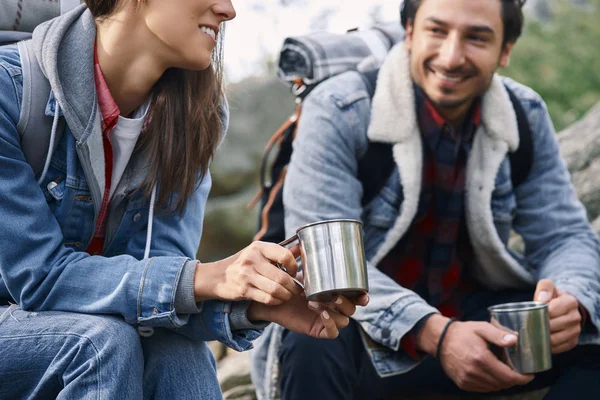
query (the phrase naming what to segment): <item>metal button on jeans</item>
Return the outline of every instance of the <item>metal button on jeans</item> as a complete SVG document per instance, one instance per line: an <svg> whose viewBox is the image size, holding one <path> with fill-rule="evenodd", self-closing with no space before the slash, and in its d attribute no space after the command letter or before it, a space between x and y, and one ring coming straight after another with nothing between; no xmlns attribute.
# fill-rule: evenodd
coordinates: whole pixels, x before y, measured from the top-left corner
<svg viewBox="0 0 600 400"><path fill-rule="evenodd" d="M140 220L141 216L141 214L140 213L136 213L133 218L134 223L135 222L138 222Z"/></svg>

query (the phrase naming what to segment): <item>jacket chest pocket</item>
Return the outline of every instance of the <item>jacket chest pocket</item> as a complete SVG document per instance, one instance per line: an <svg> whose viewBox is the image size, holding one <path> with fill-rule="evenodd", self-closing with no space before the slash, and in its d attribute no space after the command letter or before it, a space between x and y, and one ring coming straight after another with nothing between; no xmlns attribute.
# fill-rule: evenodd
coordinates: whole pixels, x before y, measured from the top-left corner
<svg viewBox="0 0 600 400"><path fill-rule="evenodd" d="M494 223L499 236L503 243L508 243L513 220L516 214L516 198L510 180L507 180L499 185L497 185L492 193L491 200L491 207Z"/></svg>
<svg viewBox="0 0 600 400"><path fill-rule="evenodd" d="M84 250L93 233L94 209L94 203L90 192L86 184L74 178L67 176L66 172L55 165L50 168L46 177L41 186L44 195L49 208L53 214L61 229L63 236L63 242L65 246L73 248L76 250Z"/></svg>

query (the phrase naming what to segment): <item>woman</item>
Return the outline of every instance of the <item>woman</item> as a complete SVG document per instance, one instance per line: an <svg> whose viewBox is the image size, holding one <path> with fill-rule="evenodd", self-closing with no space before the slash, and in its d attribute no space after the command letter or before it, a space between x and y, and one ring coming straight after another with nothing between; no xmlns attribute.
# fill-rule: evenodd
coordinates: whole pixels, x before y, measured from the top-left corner
<svg viewBox="0 0 600 400"><path fill-rule="evenodd" d="M193 259L200 240L204 207L211 183L208 164L225 131L228 114L221 88L219 48L221 25L236 15L229 0L87 0L85 5L34 30L32 49L52 89L45 111L57 121L64 117L64 132L54 123L44 170L35 175L25 158L17 128L23 96L23 70L17 46L0 47L0 300L5 299L0 307L0 398L180 398L221 398L214 361L204 341L216 339L239 351L248 349L269 320L314 337L334 338L355 311L355 305L341 297L334 303L309 306L291 277L272 265L280 262L293 276L298 269L292 252L272 243L255 243L225 260L203 264Z"/></svg>

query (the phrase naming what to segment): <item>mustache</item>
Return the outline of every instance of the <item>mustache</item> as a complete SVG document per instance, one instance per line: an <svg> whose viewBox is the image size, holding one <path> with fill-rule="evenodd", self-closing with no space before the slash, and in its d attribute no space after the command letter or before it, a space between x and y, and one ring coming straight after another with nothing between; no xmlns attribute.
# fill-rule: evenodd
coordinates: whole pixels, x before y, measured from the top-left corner
<svg viewBox="0 0 600 400"><path fill-rule="evenodd" d="M428 62L425 66L430 70L440 72L446 75L474 75L476 72L474 68L464 67L460 67L452 69L448 69L443 67L434 65L429 63Z"/></svg>

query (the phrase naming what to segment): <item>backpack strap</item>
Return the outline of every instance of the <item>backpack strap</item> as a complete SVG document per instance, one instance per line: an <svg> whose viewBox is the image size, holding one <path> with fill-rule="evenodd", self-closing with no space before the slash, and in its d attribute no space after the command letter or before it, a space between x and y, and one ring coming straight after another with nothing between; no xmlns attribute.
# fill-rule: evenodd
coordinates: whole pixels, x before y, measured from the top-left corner
<svg viewBox="0 0 600 400"><path fill-rule="evenodd" d="M395 163L392 150L392 144L388 143L369 141L367 150L363 157L359 160L358 167L358 178L363 186L363 192L362 205L364 206L374 199L383 187L391 175L395 167ZM360 72L365 84L370 98L372 99L374 95L379 69L368 71Z"/></svg>
<svg viewBox="0 0 600 400"><path fill-rule="evenodd" d="M48 149L52 127L53 118L45 115L45 111L51 91L50 84L42 72L33 49L33 40L28 40L17 43L20 55L23 77L23 88L22 101L19 121L17 127L20 136L21 144L26 160L30 165L36 175L42 171L48 153ZM64 119L60 118L52 153L56 148L64 130Z"/></svg>
<svg viewBox="0 0 600 400"><path fill-rule="evenodd" d="M22 40L26 40L31 38L31 33L26 32L12 31L0 30L0 45L4 45L11 44L18 42Z"/></svg>
<svg viewBox="0 0 600 400"><path fill-rule="evenodd" d="M534 154L533 149L532 132L525 112L520 101L515 94L505 85L516 115L519 135L519 146L517 150L509 154L509 159L511 167L511 180L514 189L526 180L532 168Z"/></svg>

